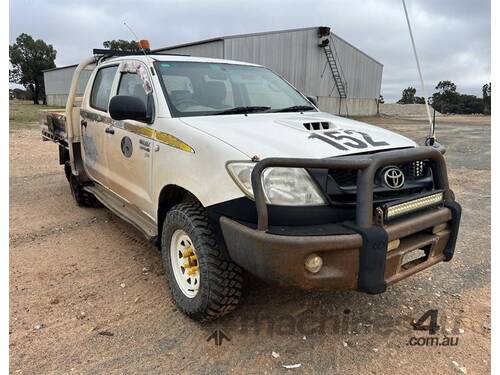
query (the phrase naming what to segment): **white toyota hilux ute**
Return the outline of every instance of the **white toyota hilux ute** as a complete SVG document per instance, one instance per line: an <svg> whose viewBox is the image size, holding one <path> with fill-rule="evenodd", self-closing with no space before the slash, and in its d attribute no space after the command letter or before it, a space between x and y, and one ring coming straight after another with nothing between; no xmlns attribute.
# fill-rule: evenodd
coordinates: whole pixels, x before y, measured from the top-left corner
<svg viewBox="0 0 500 375"><path fill-rule="evenodd" d="M42 138L58 143L60 163L64 166L74 199L81 206L103 205L136 227L160 248L167 277L174 301L183 312L197 320L215 319L232 310L241 298L245 271L276 285L322 290L357 290L372 294L384 292L387 286L439 262L452 260L462 211L450 189L442 149L420 146L408 138L381 128L322 112L315 106L314 99L305 97L286 81L265 67L236 61L170 55L114 53L110 51L87 59L76 68L65 110L44 111L41 116ZM83 97L76 97L81 71L93 69Z"/></svg>

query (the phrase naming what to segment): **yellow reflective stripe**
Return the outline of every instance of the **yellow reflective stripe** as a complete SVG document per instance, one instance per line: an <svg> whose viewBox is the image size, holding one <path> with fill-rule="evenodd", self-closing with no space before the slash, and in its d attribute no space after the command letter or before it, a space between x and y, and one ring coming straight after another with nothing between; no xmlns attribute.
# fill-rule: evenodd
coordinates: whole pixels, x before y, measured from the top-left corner
<svg viewBox="0 0 500 375"><path fill-rule="evenodd" d="M155 131L154 130L149 128L142 127L137 130L138 134L142 135L149 138L153 138L154 136Z"/></svg>
<svg viewBox="0 0 500 375"><path fill-rule="evenodd" d="M152 129L148 127L144 127L138 126L125 122L123 129L145 137L156 140L169 146L188 152L194 153L194 149L185 143L174 136L163 132Z"/></svg>
<svg viewBox="0 0 500 375"><path fill-rule="evenodd" d="M194 150L188 145L177 138L169 134L158 131L155 131L154 138L159 141L175 148L177 148L184 151L194 153Z"/></svg>

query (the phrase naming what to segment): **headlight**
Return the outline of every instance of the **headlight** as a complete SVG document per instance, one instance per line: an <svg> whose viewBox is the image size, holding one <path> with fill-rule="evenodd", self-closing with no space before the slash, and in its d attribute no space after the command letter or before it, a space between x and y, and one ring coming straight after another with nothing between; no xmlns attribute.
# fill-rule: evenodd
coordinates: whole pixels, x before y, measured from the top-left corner
<svg viewBox="0 0 500 375"><path fill-rule="evenodd" d="M304 168L293 168L271 167L264 170L262 176L262 180L266 202L273 205L294 206L304 206L325 205L326 202L322 193ZM254 197L251 179L251 174L255 164L244 162L234 162L227 165L228 171L240 188L249 196L253 199Z"/></svg>

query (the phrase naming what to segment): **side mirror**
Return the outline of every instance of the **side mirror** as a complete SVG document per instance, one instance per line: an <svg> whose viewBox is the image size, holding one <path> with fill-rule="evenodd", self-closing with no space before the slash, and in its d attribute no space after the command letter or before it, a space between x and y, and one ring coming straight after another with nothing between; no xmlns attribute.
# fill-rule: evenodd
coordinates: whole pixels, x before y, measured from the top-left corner
<svg viewBox="0 0 500 375"><path fill-rule="evenodd" d="M306 96L306 97L313 105L317 107L317 101L315 97L310 96Z"/></svg>
<svg viewBox="0 0 500 375"><path fill-rule="evenodd" d="M111 98L109 105L109 112L112 119L117 120L134 120L139 121L148 122L150 119L147 113L147 109L145 103L137 97L123 95L119 95Z"/></svg>

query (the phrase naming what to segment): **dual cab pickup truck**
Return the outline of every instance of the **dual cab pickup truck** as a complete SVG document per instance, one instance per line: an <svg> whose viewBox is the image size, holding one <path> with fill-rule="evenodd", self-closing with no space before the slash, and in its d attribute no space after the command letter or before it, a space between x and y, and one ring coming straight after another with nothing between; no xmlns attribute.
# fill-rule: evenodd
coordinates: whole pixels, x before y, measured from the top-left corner
<svg viewBox="0 0 500 375"><path fill-rule="evenodd" d="M76 202L81 206L103 205L136 227L160 248L167 277L174 301L185 314L197 320L215 319L233 310L242 296L244 270L270 283L315 290L357 290L372 294L384 292L389 285L453 256L458 230L461 210L450 189L442 149L420 146L406 137L360 122L322 112L316 106L313 98L307 98L282 78L265 67L241 62L182 56L145 54L114 56L109 53L92 57L82 62L76 69L65 111L45 111L41 117L42 135L59 144L59 155ZM95 66L82 98L75 95L81 71L91 65Z"/></svg>

